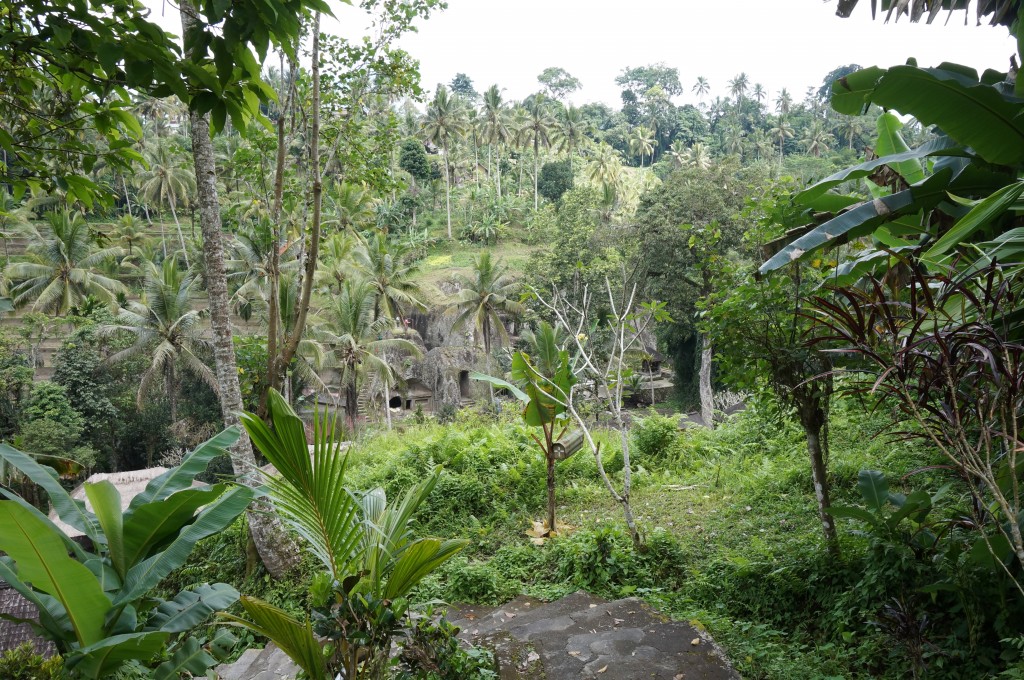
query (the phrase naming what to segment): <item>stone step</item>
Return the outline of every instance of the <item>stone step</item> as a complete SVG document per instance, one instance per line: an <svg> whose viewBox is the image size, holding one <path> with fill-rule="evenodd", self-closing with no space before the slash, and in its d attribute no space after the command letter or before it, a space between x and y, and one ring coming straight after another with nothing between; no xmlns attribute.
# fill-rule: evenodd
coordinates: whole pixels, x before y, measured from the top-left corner
<svg viewBox="0 0 1024 680"><path fill-rule="evenodd" d="M579 591L556 602L540 603L531 598L521 597L491 611L457 610L462 617L454 622L462 628L460 636L464 641L494 649L502 678L573 678L631 680L646 678L661 680L738 680L738 676L710 637L687 623L671 621L635 597L609 602Z"/></svg>

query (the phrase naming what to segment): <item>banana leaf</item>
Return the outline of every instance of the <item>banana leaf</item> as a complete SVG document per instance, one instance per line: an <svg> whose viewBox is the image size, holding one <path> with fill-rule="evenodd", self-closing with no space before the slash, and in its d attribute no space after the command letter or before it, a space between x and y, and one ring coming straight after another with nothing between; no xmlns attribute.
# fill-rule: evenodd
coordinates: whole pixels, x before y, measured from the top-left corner
<svg viewBox="0 0 1024 680"><path fill-rule="evenodd" d="M214 612L227 609L239 599L239 593L234 587L223 583L216 583L212 585L204 584L190 590L182 591L172 600L161 601L146 623L147 628L172 633L184 632L199 625Z"/></svg>
<svg viewBox="0 0 1024 680"><path fill-rule="evenodd" d="M131 660L149 661L165 647L169 634L157 631L124 634L107 637L94 644L79 649L66 659L66 669L75 671L78 676L95 680L108 677L125 662Z"/></svg>
<svg viewBox="0 0 1024 680"><path fill-rule="evenodd" d="M186 456L180 464L150 481L144 490L133 498L129 506L129 511L151 502L162 500L176 492L190 487L195 476L206 470L212 459L218 456L227 454L228 450L240 437L238 428L233 426L225 429L198 447Z"/></svg>
<svg viewBox="0 0 1024 680"><path fill-rule="evenodd" d="M54 597L66 612L78 643L85 646L103 639L104 616L112 604L88 568L68 555L61 539L36 517L20 505L10 502L0 502L0 547L14 562L17 568L17 580Z"/></svg>
<svg viewBox="0 0 1024 680"><path fill-rule="evenodd" d="M188 673L190 677L204 677L209 668L217 664L217 660L206 651L196 638L189 637L179 646L170 659L157 667L153 673L153 680L178 680L183 673Z"/></svg>

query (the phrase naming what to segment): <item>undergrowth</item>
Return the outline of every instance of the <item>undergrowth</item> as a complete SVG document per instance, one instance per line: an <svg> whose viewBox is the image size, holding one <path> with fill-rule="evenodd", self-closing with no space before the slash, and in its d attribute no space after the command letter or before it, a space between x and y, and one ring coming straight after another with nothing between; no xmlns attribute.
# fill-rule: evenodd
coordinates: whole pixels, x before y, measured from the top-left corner
<svg viewBox="0 0 1024 680"><path fill-rule="evenodd" d="M744 678L908 678L914 669L907 650L906 632L883 617L893 600L913 604L913 620L924 625L926 677L951 678L993 676L1019 662L1021 604L997 577L984 579L944 559L921 560L894 545L882 545L842 522L842 556L826 552L816 514L802 433L771 409L755 404L714 431L692 429L680 432L673 417L641 414L633 424L634 510L646 539L643 551L634 551L619 510L599 482L593 458L584 450L557 465L558 514L573 529L539 547L524 533L545 511L544 459L514 412L498 414L461 411L452 425L402 423L397 430L367 437L352 449L348 482L355 488L383 487L391 499L439 464L444 470L430 501L418 517L417 535L470 538L472 547L422 582L417 599L497 605L523 593L550 600L582 588L607 598L638 595L663 612L711 631ZM829 471L835 505L857 505L857 472L867 468L884 471L895 491L932 490L950 481L933 451L880 437L886 414L869 414L855 402L845 400L833 406ZM208 540L176 577L179 583L224 580L287 609L298 610L305 604L307 575L276 582L259 570L245 574L245 525ZM600 433L608 469L620 477L622 464L616 436ZM964 497L951 492L942 511L952 517L963 510ZM923 594L934 583L947 584Z"/></svg>

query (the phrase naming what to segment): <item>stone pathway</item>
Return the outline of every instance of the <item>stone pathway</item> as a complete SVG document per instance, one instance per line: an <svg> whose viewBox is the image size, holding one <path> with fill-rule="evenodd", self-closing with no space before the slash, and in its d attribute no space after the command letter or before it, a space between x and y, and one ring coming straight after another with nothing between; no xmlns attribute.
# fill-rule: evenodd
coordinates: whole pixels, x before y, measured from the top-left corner
<svg viewBox="0 0 1024 680"><path fill-rule="evenodd" d="M709 635L683 622L670 621L637 598L607 601L584 592L578 592L554 602L547 603L522 595L498 608L467 606L450 608L448 618L461 629L459 636L464 641L494 650L502 680L740 680ZM249 649L233 664L216 668L219 680L280 680L294 677L298 669L278 648L271 644L262 650Z"/></svg>
<svg viewBox="0 0 1024 680"><path fill-rule="evenodd" d="M729 665L721 651L708 635L683 622L670 621L637 598L628 598L610 602L583 592L578 592L549 604L523 595L499 608L463 607L450 610L449 619L462 629L459 637L471 643L495 650L502 679L591 680L739 680L739 676Z"/></svg>

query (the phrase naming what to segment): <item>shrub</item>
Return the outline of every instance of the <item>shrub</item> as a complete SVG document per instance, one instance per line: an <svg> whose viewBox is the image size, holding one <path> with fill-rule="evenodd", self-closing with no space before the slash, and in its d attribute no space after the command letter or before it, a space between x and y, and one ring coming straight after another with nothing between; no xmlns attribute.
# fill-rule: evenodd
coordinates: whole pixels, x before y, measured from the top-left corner
<svg viewBox="0 0 1024 680"><path fill-rule="evenodd" d="M16 648L8 650L0 654L0 678L7 680L62 680L65 676L63 672L63 660L58 656L54 656L48 659L37 653L31 643L26 642Z"/></svg>
<svg viewBox="0 0 1024 680"><path fill-rule="evenodd" d="M676 442L679 438L679 429L675 418L657 415L651 415L636 421L630 431L630 435L636 452L636 461L641 464L653 461L665 461L673 455Z"/></svg>

